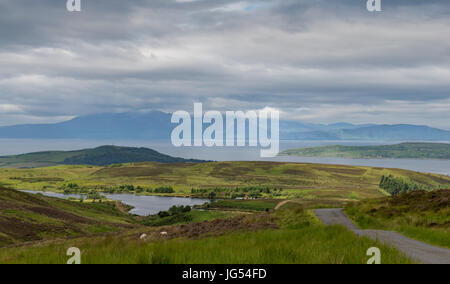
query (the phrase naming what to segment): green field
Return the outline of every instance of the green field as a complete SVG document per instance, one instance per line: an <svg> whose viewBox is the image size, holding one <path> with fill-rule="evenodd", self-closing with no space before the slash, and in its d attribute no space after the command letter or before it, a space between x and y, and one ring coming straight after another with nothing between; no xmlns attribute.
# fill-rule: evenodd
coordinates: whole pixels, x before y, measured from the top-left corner
<svg viewBox="0 0 450 284"><path fill-rule="evenodd" d="M362 229L372 229L391 230L396 231L410 237L432 244L444 247L450 248L450 190L440 190L431 192L420 191L416 191L391 197L371 200L366 200L360 203L348 205L345 210L348 216L354 220Z"/></svg>
<svg viewBox="0 0 450 284"><path fill-rule="evenodd" d="M293 156L316 157L329 157L352 158L399 158L422 159L450 159L450 144L438 143L400 143L402 144L375 146L346 146L338 145L315 147L294 149L286 150L279 154L282 156Z"/></svg>
<svg viewBox="0 0 450 284"><path fill-rule="evenodd" d="M262 192L260 198L267 199L295 199L304 204L338 205L351 201L372 198L381 197L385 194L379 188L381 177L390 175L425 186L431 189L450 187L450 177L433 174L420 173L406 170L336 165L261 162L216 162L210 163L161 164L157 163L136 163L102 167L94 166L64 166L30 169L0 169L0 184L9 188L63 192L69 189L73 192L105 191L124 192L118 189L123 185L132 185L136 188L141 188L141 192L133 192L140 194L166 195L173 196L192 196L192 189L219 189L221 198L231 198L235 192L249 187L260 188L269 188L270 193ZM174 188L174 193L150 193L146 191L164 186ZM75 184L76 188L68 188Z"/></svg>
<svg viewBox="0 0 450 284"><path fill-rule="evenodd" d="M39 246L0 249L0 263L47 263L62 264L67 262L66 250L70 247L79 247L82 253L81 260L84 264L94 263L118 263L157 264L282 264L305 263L329 263L333 264L350 263L363 264L370 258L366 254L367 249L375 246L380 248L382 252L382 263L412 263L412 261L394 249L367 238L359 238L345 228L336 226L326 227L320 224L311 213L300 208L293 208L275 213L274 225L278 229L244 230L231 231L215 236L206 236L190 239L182 237L164 241L158 240L150 240L144 241L138 240L135 234L132 238L128 235L109 237L84 238ZM248 222L253 223L268 217L262 216Z"/></svg>

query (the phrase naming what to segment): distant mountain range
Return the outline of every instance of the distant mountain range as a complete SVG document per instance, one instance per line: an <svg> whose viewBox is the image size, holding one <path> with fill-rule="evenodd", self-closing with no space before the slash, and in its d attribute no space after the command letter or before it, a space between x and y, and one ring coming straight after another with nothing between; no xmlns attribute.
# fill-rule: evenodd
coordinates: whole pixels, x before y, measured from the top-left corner
<svg viewBox="0 0 450 284"><path fill-rule="evenodd" d="M179 163L194 162L206 162L201 160L190 160L168 156L147 148L122 147L114 146L102 146L94 149L88 149L73 151L51 151L31 153L19 155L0 157L0 167L21 168L27 168L42 167L62 165L88 165L103 166L122 163L143 162Z"/></svg>
<svg viewBox="0 0 450 284"><path fill-rule="evenodd" d="M171 123L171 114L155 111L146 113L110 113L82 116L64 122L52 124L31 124L0 127L0 138L52 139L118 139L169 140L172 131L176 125ZM450 131L424 126L402 124L394 125L379 125L371 124L355 125L348 123L337 123L328 125L286 121L280 121L280 139L285 140L382 140L405 141L450 141Z"/></svg>
<svg viewBox="0 0 450 284"><path fill-rule="evenodd" d="M170 133L174 126L171 123L171 114L160 112L150 112L148 113L110 113L81 116L68 121L52 124L33 124L19 125L0 127L0 138L28 138L39 139L55 138L98 139L170 139Z"/></svg>

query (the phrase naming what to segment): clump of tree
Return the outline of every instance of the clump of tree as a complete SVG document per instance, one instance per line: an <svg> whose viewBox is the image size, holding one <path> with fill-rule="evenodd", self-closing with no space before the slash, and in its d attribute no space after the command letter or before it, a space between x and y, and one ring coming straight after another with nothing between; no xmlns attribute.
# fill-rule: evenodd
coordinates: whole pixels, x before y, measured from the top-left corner
<svg viewBox="0 0 450 284"><path fill-rule="evenodd" d="M191 193L192 197L201 198L207 198L212 200L217 199L229 199L250 198L255 199L265 197L272 198L272 197L281 195L282 189L266 187L267 186L249 186L247 187L225 188L221 188L217 187L215 188L199 189L191 188Z"/></svg>
<svg viewBox="0 0 450 284"><path fill-rule="evenodd" d="M192 221L193 217L188 213L193 209L189 206L173 206L167 211L162 211L157 214L146 217L142 222L144 225L151 226L162 226L188 222Z"/></svg>
<svg viewBox="0 0 450 284"><path fill-rule="evenodd" d="M423 185L419 184L409 181L405 181L404 179L392 176L393 175L385 176L383 175L380 181L379 187L391 194L394 195L405 193L418 190L426 190L427 188Z"/></svg>
<svg viewBox="0 0 450 284"><path fill-rule="evenodd" d="M106 197L102 195L97 191L95 190L91 190L87 196L87 198L93 200L94 203L97 200L99 200L99 202L103 202L101 201L107 198Z"/></svg>
<svg viewBox="0 0 450 284"><path fill-rule="evenodd" d="M119 186L119 188L120 190L134 192L135 190L135 189L134 185L123 185Z"/></svg>
<svg viewBox="0 0 450 284"><path fill-rule="evenodd" d="M145 188L141 186L137 186L129 184L124 184L126 185L121 185L117 187L116 187L94 186L93 189L106 193L111 194L115 194L128 193L133 194L133 193L137 194L144 193L152 193L153 190L150 188Z"/></svg>
<svg viewBox="0 0 450 284"><path fill-rule="evenodd" d="M116 186L112 186L108 187L100 185L90 186L89 187L85 186L80 186L75 183L67 183L59 187L59 189L63 190L64 194L82 194L87 195L91 190L95 190L99 192L110 194L130 193L131 194L152 193L154 189L148 188L141 186L136 186L132 184L127 184ZM157 190L163 193L174 193L173 189L164 187Z"/></svg>
<svg viewBox="0 0 450 284"><path fill-rule="evenodd" d="M62 189L64 194L88 194L90 190L88 189L90 188L79 186L78 184L74 183L69 183L61 186L60 189Z"/></svg>
<svg viewBox="0 0 450 284"><path fill-rule="evenodd" d="M78 184L74 183L68 183L67 186L68 189L78 189L80 188Z"/></svg>
<svg viewBox="0 0 450 284"><path fill-rule="evenodd" d="M158 213L158 216L162 218L170 216L172 216L189 212L193 209L189 206L184 206L180 205L182 206L173 206L167 211L162 211Z"/></svg>
<svg viewBox="0 0 450 284"><path fill-rule="evenodd" d="M162 186L164 187L159 187L154 189L153 192L156 193L173 193L175 192L173 188L169 186Z"/></svg>

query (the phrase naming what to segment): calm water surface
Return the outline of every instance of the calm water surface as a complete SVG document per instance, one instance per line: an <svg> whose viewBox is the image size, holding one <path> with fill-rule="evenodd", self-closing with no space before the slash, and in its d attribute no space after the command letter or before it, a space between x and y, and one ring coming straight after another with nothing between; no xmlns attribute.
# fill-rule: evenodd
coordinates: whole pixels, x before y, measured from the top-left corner
<svg viewBox="0 0 450 284"><path fill-rule="evenodd" d="M128 194L102 194L109 199L121 201L125 204L130 205L135 208L130 211L130 213L142 216L148 216L146 215L156 214L161 211L165 211L174 205L178 206L182 205L185 206L187 205L192 206L197 205L201 205L210 201L205 199L195 199L187 198L171 197L151 196L147 196ZM59 193L36 191L22 190L25 192L35 194L40 193L47 196L60 198L67 199L71 197L79 199L82 195L76 194L69 194L67 195Z"/></svg>
<svg viewBox="0 0 450 284"><path fill-rule="evenodd" d="M277 157L268 159L260 158L260 149L252 147L220 147L216 148L198 147L174 147L165 141L111 140L91 140L69 139L38 140L32 139L0 139L0 155L6 155L19 154L38 151L57 150L75 150L95 147L103 145L115 145L135 147L148 147L169 155L185 158L202 159L220 161L270 161L335 164L394 168L399 168L416 171L450 175L450 160L430 160L408 159L359 159L337 158L318 158L296 157ZM353 145L357 146L370 145L379 145L396 144L403 141L280 141L280 151L293 148L333 145ZM441 141L444 143L450 143L449 141Z"/></svg>

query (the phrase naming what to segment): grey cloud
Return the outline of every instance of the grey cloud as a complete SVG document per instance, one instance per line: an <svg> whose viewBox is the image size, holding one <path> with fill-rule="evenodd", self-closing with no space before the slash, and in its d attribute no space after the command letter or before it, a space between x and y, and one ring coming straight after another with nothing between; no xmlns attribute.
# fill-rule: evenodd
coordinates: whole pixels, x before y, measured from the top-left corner
<svg viewBox="0 0 450 284"><path fill-rule="evenodd" d="M285 110L288 118L308 119L319 122L371 120L386 123L386 119L392 119L392 123L423 120L432 125L442 125L450 108L446 101L450 96L450 37L450 4L445 0L415 1L399 0L383 1L383 13L371 14L365 8L365 0L246 0L204 0L194 1L156 0L150 1L82 0L82 13L67 13L64 1L38 0L3 0L0 4L0 120L10 122L27 120L41 122L95 112L158 109L169 111L192 108L192 102L199 101L220 109L276 107ZM419 112L414 102L424 105L441 105L440 111ZM399 110L398 116L393 115L395 107L416 111L417 117ZM297 108L309 108L308 114L298 116ZM330 109L333 104L338 111L328 111L320 118L321 109ZM345 106L350 104L352 113L344 113Z"/></svg>

